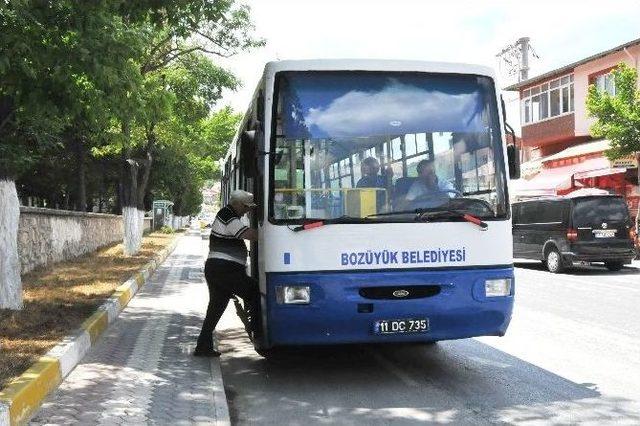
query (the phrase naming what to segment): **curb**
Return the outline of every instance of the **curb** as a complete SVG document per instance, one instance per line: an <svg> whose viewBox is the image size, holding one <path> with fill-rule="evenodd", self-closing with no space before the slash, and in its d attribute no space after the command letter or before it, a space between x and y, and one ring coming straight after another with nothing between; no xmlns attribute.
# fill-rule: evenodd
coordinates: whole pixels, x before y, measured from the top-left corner
<svg viewBox="0 0 640 426"><path fill-rule="evenodd" d="M222 377L220 362L220 358L215 358L211 360L211 371L213 390L214 410L215 408L216 425L223 426L228 426L231 424L226 394Z"/></svg>
<svg viewBox="0 0 640 426"><path fill-rule="evenodd" d="M111 323L115 321L120 313L137 292L147 281L153 273L175 248L180 237L173 240L169 245L158 253L139 271L118 287L110 297L98 308L94 314L84 321L76 332L66 337L57 345L44 355L24 373L12 381L4 388L0 390L0 426L11 426L23 424L34 414L51 391L55 390L66 376L71 372Z"/></svg>

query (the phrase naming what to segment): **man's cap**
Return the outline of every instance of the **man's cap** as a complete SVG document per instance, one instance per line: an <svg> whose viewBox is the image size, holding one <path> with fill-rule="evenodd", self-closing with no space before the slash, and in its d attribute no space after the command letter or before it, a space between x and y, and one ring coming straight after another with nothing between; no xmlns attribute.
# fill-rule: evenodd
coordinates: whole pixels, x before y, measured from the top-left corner
<svg viewBox="0 0 640 426"><path fill-rule="evenodd" d="M254 201L254 197L252 193L242 190L233 190L230 195L230 202L236 201L241 203L249 207L255 207L257 206Z"/></svg>

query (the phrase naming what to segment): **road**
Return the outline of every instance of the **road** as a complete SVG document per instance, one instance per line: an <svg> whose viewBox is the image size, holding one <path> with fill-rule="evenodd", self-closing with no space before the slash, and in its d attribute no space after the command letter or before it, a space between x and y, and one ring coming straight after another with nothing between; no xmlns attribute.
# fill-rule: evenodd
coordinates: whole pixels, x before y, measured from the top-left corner
<svg viewBox="0 0 640 426"><path fill-rule="evenodd" d="M617 273L594 267L559 275L549 274L536 262L516 263L517 301L511 326L505 338L489 337L443 342L430 346L362 346L296 350L275 361L266 361L255 353L230 309L225 313L219 334L222 357L222 369L232 421L236 424L406 424L429 423L470 424L640 424L640 269L628 267Z"/></svg>

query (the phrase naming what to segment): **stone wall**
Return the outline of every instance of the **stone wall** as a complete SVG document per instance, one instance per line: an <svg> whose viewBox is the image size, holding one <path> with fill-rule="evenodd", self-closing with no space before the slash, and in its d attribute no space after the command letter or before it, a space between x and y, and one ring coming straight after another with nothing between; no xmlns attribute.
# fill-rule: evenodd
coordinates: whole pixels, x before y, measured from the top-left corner
<svg viewBox="0 0 640 426"><path fill-rule="evenodd" d="M18 232L18 248L22 274L53 263L74 258L96 250L101 247L123 240L123 226L121 216L95 213L88 213L27 207L21 207Z"/></svg>

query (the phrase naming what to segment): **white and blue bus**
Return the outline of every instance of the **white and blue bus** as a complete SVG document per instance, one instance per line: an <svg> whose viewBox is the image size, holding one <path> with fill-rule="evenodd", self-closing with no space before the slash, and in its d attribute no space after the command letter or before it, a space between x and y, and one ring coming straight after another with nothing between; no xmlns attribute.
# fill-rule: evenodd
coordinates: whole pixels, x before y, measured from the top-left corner
<svg viewBox="0 0 640 426"><path fill-rule="evenodd" d="M254 344L261 354L278 346L395 342L430 342L487 335L504 335L509 324L514 300L514 283L508 178L518 174L517 150L506 143L504 115L492 70L483 66L410 61L350 60L307 60L269 62L223 164L222 202L234 188L254 192L260 206L249 219L259 231L259 240L251 245L248 273L260 282L262 330L254 333Z"/></svg>

